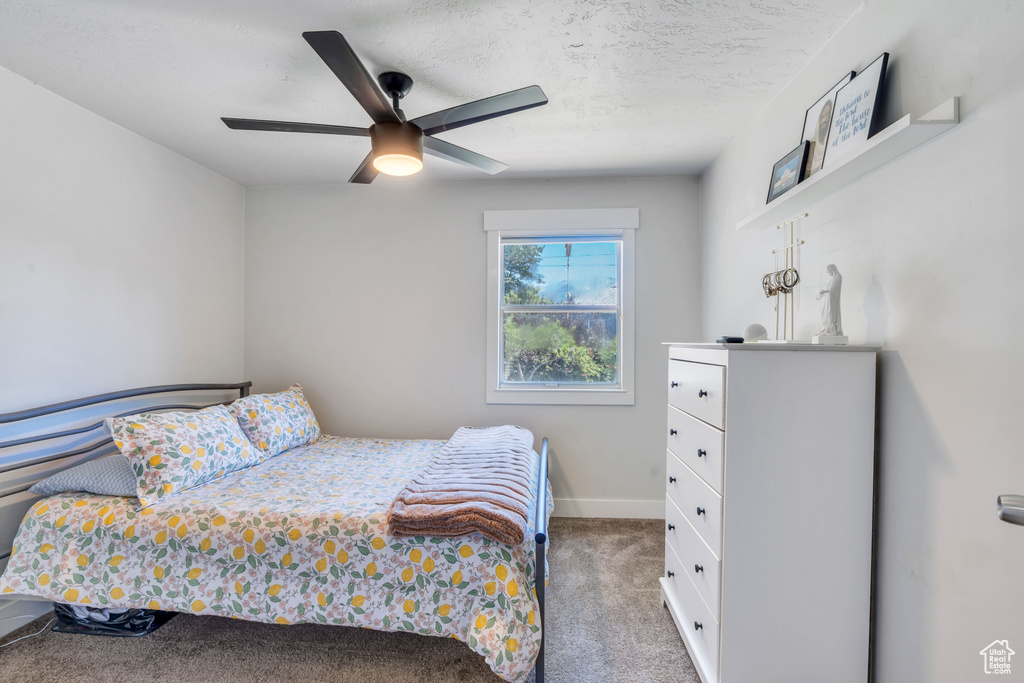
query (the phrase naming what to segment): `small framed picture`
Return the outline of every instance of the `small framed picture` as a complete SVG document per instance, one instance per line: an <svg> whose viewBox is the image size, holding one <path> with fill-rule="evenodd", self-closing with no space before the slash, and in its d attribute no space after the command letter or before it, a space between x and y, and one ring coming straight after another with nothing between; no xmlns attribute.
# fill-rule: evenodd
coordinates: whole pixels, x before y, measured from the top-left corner
<svg viewBox="0 0 1024 683"><path fill-rule="evenodd" d="M851 72L845 76L813 105L806 111L802 139L810 142L805 177L809 177L821 170L824 160L835 100L837 93L855 77L855 72Z"/></svg>
<svg viewBox="0 0 1024 683"><path fill-rule="evenodd" d="M769 203L794 187L804 179L808 150L810 145L809 141L804 141L796 148L780 160L774 166L767 201Z"/></svg>
<svg viewBox="0 0 1024 683"><path fill-rule="evenodd" d="M885 52L836 93L836 95L823 167L830 167L843 157L854 151L878 130L883 97L885 75L889 53Z"/></svg>

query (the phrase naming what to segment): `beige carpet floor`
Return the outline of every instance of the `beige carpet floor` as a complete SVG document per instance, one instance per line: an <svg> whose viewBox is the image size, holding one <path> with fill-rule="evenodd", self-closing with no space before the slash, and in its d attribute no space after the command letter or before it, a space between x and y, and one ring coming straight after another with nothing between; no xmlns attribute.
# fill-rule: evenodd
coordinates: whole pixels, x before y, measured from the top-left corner
<svg viewBox="0 0 1024 683"><path fill-rule="evenodd" d="M334 682L341 683L412 683L499 682L480 657L456 640L342 627L309 625L283 626L212 617L179 615L150 635L133 639L60 634L48 631L0 650L0 681L16 683L117 683L154 681L192 683ZM663 524L656 520L587 520L554 518L550 530L552 541L547 609L546 678L551 683L700 683L670 616L661 603L657 579L663 574ZM0 645L40 629L50 617L43 617L0 639Z"/></svg>

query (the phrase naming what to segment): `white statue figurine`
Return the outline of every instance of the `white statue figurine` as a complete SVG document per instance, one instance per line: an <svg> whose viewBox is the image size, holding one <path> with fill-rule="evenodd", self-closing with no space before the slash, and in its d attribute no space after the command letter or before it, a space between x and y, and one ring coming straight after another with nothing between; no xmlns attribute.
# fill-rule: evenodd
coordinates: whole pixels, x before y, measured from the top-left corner
<svg viewBox="0 0 1024 683"><path fill-rule="evenodd" d="M811 340L815 343L836 344L847 344L848 338L843 333L841 319L840 298L842 283L842 277L835 265L831 264L825 269L830 276L828 284L820 292L817 299L822 301L821 306L821 328L818 334Z"/></svg>

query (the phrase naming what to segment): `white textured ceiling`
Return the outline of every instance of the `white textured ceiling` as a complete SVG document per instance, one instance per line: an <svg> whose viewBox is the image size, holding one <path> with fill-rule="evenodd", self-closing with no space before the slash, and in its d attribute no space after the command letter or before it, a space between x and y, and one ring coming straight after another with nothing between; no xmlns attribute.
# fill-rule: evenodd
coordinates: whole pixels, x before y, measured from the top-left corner
<svg viewBox="0 0 1024 683"><path fill-rule="evenodd" d="M365 126L371 121L300 35L305 30L337 30L344 34L373 73L394 68L412 75L416 84L402 105L409 118L527 85L540 84L550 100L546 106L444 133L439 137L512 165L500 177L691 173L701 171L731 138L750 121L857 9L862 0L700 0L539 2L526 0L289 0L1 0L0 5L0 64L64 97L245 185L320 184L345 182L370 148L366 138L228 130L218 118L226 116ZM479 179L487 175L429 156L422 177L428 180Z"/></svg>

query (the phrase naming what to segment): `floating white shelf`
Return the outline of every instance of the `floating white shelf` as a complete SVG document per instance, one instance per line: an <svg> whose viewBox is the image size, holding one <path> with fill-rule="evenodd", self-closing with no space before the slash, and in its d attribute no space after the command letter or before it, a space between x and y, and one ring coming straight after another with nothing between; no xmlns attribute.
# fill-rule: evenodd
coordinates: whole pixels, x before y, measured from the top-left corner
<svg viewBox="0 0 1024 683"><path fill-rule="evenodd" d="M874 135L857 151L852 153L835 166L825 168L737 224L737 229L752 227L771 227L800 213L804 208L951 128L959 123L959 99L955 97L912 122L909 114Z"/></svg>

